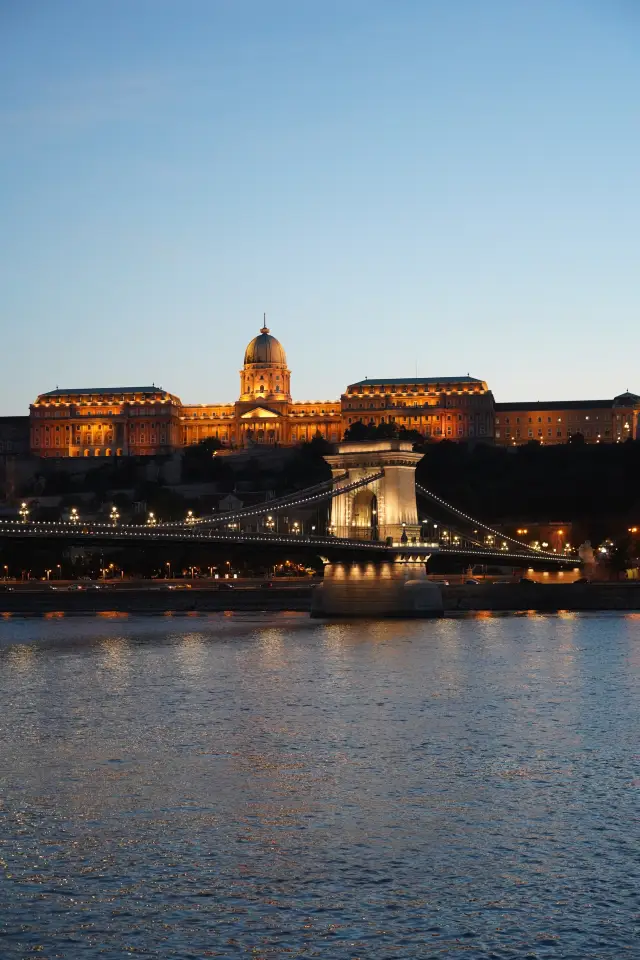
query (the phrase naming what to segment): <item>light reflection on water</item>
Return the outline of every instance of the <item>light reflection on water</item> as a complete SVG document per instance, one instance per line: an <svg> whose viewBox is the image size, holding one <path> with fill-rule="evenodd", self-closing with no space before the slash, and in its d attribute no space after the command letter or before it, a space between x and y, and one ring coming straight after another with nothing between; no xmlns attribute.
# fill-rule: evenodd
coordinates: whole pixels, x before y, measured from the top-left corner
<svg viewBox="0 0 640 960"><path fill-rule="evenodd" d="M616 958L633 955L638 911L640 668L638 621L634 615L529 614L520 617L478 616L433 622L320 623L300 615L119 618L11 619L0 623L0 957L119 957L136 952L146 957L446 957L467 960L494 957Z"/></svg>

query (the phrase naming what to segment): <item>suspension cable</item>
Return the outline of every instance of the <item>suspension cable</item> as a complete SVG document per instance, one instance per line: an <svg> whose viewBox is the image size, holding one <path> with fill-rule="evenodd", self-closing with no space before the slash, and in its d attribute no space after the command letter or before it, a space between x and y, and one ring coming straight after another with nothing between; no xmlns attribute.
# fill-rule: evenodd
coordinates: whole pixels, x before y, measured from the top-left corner
<svg viewBox="0 0 640 960"><path fill-rule="evenodd" d="M437 502L446 509L479 527L504 540L508 541L531 554L539 556L552 557L558 555L550 554L545 551L537 550L522 542L505 534L470 516L447 502L432 492L420 485L416 483L416 491L429 498Z"/></svg>

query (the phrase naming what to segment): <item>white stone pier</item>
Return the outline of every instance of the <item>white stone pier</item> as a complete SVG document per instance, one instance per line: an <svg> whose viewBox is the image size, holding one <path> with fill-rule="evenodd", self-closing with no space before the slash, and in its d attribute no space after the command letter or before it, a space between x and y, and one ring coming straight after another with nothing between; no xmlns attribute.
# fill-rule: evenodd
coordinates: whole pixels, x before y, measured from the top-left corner
<svg viewBox="0 0 640 960"><path fill-rule="evenodd" d="M413 452L411 443L395 440L367 442L344 442L338 445L337 453L326 457L334 476L336 489L361 479L381 473L380 477L366 487L346 492L332 500L330 531L336 537L373 540L415 548L410 555L392 553L379 559L329 562L324 565L324 581L313 592L311 612L312 617L425 617L441 615L443 607L440 588L427 578L426 565L430 554L419 544L420 526L418 520L415 487L415 468L423 455Z"/></svg>

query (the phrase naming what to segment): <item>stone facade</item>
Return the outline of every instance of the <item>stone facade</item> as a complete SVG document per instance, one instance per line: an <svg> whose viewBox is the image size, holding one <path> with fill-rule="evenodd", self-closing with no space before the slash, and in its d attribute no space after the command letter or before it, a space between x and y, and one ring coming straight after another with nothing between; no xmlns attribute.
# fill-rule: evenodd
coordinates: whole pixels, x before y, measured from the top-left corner
<svg viewBox="0 0 640 960"><path fill-rule="evenodd" d="M339 400L294 402L291 395L291 374L283 347L265 325L245 349L238 400L229 403L190 405L159 387L60 389L41 394L29 410L29 449L36 456L49 458L170 455L181 448L215 437L226 448L293 445L320 437L337 444L354 423L376 426L390 424L416 432L431 440L486 440L509 446L535 439L547 443L564 443L573 433L581 433L587 442L613 442L639 436L640 397L626 392L612 400L535 403L496 404L486 382L470 376L360 380L349 385ZM6 446L17 443L8 436L16 427L8 423Z"/></svg>
<svg viewBox="0 0 640 960"><path fill-rule="evenodd" d="M456 377L388 379L384 380L365 379L349 385L341 398L341 412L345 429L358 420L368 424L394 423L399 427L417 431L427 438L437 439L466 440L472 438L491 439L493 431L494 403L492 394L485 382L468 376Z"/></svg>
<svg viewBox="0 0 640 960"><path fill-rule="evenodd" d="M140 455L147 456L172 453L180 444L180 418L181 404L178 398L155 386L148 387L59 389L40 395L30 409L30 447L33 454L45 458L131 456Z"/></svg>
<svg viewBox="0 0 640 960"><path fill-rule="evenodd" d="M494 437L496 444L504 446L519 445L534 440L547 444L564 444L573 436L580 434L586 443L603 443L620 442L639 438L640 396L627 392L616 397L608 400L519 402L516 403L495 403Z"/></svg>

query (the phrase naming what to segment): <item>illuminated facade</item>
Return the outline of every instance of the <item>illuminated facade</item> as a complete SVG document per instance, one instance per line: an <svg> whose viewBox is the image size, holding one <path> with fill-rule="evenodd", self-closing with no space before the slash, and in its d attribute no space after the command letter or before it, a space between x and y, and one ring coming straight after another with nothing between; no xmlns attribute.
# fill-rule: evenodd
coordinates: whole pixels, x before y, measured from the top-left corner
<svg viewBox="0 0 640 960"><path fill-rule="evenodd" d="M180 422L181 404L178 398L155 386L128 388L88 388L56 390L41 394L30 408L30 448L32 453L43 458L154 455L172 453L180 443Z"/></svg>
<svg viewBox="0 0 640 960"><path fill-rule="evenodd" d="M626 392L610 400L602 400L495 403L494 439L497 445L508 446L518 445L534 440L547 444L562 444L579 433L587 443L601 443L622 442L628 439L639 439L640 396Z"/></svg>
<svg viewBox="0 0 640 960"><path fill-rule="evenodd" d="M484 381L467 376L458 377L393 379L377 380L366 379L349 385L341 398L342 427L346 429L354 422L361 421L367 424L395 423L398 427L417 431L427 438L465 440L472 438L491 439L493 430L494 406L493 395Z"/></svg>
<svg viewBox="0 0 640 960"><path fill-rule="evenodd" d="M46 458L168 455L183 447L214 437L227 447L294 445L319 436L334 444L342 440L346 430L357 422L372 425L391 424L417 432L430 440L487 440L503 445L515 445L534 439L547 443L564 443L572 434L581 433L587 442L612 442L639 437L640 397L627 392L611 400L534 403L496 403L485 381L470 377L365 379L350 384L339 400L293 402L286 353L265 325L247 347L240 375L239 399L227 404L184 405L178 397L158 387L96 388L56 390L41 394L29 410L29 444L31 453Z"/></svg>
<svg viewBox="0 0 640 960"><path fill-rule="evenodd" d="M264 445L292 445L321 436L330 442L336 442L342 438L341 427L340 403L335 401L293 402L290 391L290 374L284 349L264 325L259 334L247 345L240 377L240 397L235 403L215 405L184 405L181 412L181 445L186 446L214 436L225 445L244 447L254 443Z"/></svg>

